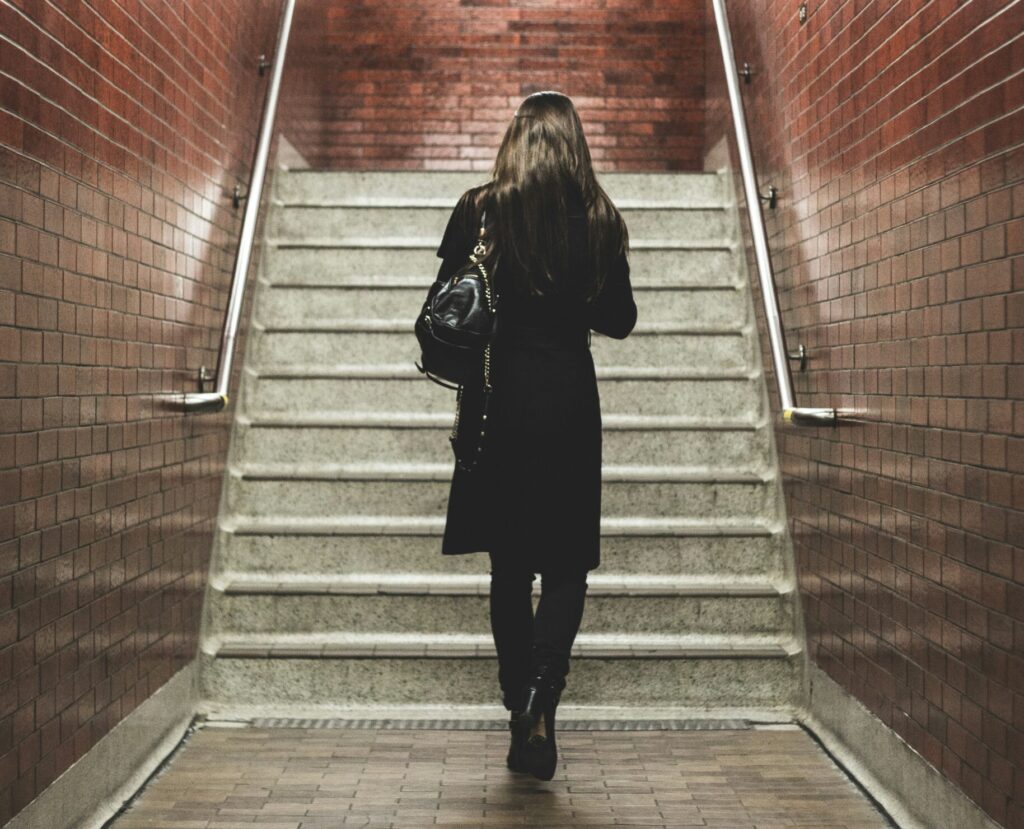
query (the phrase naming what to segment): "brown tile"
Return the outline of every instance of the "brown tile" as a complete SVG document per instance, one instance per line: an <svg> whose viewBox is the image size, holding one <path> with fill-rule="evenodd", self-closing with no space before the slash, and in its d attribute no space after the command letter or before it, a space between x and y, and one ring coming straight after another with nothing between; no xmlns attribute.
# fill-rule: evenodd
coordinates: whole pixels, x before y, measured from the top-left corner
<svg viewBox="0 0 1024 829"><path fill-rule="evenodd" d="M822 825L881 829L889 823L802 729L713 731L560 732L560 766L551 782L506 770L507 731L256 728L230 729L206 727L195 734L114 824L114 828L187 825L187 820L210 826L259 825L306 827L356 824L402 827L444 825L501 826L775 826Z"/></svg>

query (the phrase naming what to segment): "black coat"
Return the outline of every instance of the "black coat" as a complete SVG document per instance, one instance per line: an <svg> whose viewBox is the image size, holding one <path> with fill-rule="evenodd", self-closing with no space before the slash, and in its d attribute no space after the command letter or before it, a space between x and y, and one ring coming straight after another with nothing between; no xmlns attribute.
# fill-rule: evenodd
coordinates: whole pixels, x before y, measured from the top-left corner
<svg viewBox="0 0 1024 829"><path fill-rule="evenodd" d="M634 327L637 313L632 293L627 256L621 255L606 279L601 295L591 303L559 297L521 298L503 290L503 282L515 277L509 266L499 263L493 280L499 296L497 308L498 331L492 344L492 395L483 453L477 467L468 473L455 466L450 490L442 552L446 555L488 551L513 558L535 572L563 569L592 570L600 565L601 470L601 414L595 371L589 344L591 329L615 338L625 338ZM451 215L437 254L442 260L437 279L445 279L469 258L479 226L473 188L462 195ZM572 261L583 262L588 230L581 197L574 193L570 199L569 248ZM464 436L479 425L480 389L465 387L460 432Z"/></svg>

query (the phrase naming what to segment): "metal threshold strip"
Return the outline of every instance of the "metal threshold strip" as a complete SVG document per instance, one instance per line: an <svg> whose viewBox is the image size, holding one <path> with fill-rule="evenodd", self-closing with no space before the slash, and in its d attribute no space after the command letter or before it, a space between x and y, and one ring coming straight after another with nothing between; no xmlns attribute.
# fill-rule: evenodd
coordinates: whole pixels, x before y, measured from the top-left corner
<svg viewBox="0 0 1024 829"><path fill-rule="evenodd" d="M410 730L485 730L508 731L508 719L472 719L450 718L428 719L374 719L265 717L252 719L248 724L256 728L337 729ZM721 730L751 730L752 724L744 719L639 719L635 720L603 719L561 719L558 726L560 731L698 731Z"/></svg>

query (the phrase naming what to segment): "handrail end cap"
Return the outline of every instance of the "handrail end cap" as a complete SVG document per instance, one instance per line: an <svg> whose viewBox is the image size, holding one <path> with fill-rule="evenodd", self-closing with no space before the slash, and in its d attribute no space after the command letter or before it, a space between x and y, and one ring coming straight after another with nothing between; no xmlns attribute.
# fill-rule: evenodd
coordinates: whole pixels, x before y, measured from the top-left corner
<svg viewBox="0 0 1024 829"><path fill-rule="evenodd" d="M831 408L791 407L783 410L782 417L784 423L798 425L814 425L818 426L835 425L839 422L839 414L837 409Z"/></svg>
<svg viewBox="0 0 1024 829"><path fill-rule="evenodd" d="M223 411L229 405L229 395L215 392L196 392L184 394L183 408L186 413L213 413Z"/></svg>

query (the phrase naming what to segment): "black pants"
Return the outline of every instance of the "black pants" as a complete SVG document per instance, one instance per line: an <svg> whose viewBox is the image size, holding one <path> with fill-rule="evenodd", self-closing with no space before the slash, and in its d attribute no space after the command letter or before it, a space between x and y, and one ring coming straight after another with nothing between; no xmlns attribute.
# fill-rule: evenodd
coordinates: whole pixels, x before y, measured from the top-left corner
<svg viewBox="0 0 1024 829"><path fill-rule="evenodd" d="M535 616L531 598L535 573L514 565L509 557L500 558L491 554L490 620L499 662L499 683L503 693L503 705L510 711L520 707L522 688L534 670L544 664L552 664L562 687L569 670L569 656L581 624L587 588L587 571L547 571L541 573L541 595Z"/></svg>

